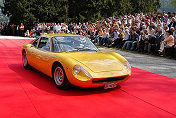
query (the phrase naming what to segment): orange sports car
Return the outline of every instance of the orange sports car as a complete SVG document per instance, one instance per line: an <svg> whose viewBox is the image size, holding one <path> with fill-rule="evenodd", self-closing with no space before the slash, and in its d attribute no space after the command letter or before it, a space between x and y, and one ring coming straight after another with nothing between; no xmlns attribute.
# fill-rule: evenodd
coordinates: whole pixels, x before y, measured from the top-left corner
<svg viewBox="0 0 176 118"><path fill-rule="evenodd" d="M120 83L128 79L131 75L131 67L127 60L123 57L115 52L107 51L101 51L92 43L88 37L78 35L62 34L49 34L38 37L40 38L35 39L31 42L22 46L22 55L23 65L25 69L30 69L31 66L54 79L56 86L61 89L68 89L71 85L75 85L81 87L99 87L104 86L106 90L108 88L113 88L117 86L117 83Z"/></svg>

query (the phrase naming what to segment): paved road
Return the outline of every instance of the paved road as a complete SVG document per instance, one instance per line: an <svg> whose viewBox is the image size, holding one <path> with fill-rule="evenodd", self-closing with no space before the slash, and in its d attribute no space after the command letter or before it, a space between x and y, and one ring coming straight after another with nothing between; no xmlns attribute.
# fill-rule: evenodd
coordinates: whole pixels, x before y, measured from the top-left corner
<svg viewBox="0 0 176 118"><path fill-rule="evenodd" d="M162 75L169 77L175 78L176 80L176 60L164 58L162 57L152 56L150 55L140 54L129 52L112 49L104 48L99 48L100 50L104 50L113 51L118 53L125 57L130 63L132 66L138 68L151 72Z"/></svg>

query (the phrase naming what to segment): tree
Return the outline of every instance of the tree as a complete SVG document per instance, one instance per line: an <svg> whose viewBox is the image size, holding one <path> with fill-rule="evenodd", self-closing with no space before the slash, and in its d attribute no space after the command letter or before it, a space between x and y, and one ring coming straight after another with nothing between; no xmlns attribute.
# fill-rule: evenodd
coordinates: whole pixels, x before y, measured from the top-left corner
<svg viewBox="0 0 176 118"><path fill-rule="evenodd" d="M4 5L2 8L2 12L10 17L10 22L16 23L17 24L24 23L26 26L31 27L37 22L62 22L67 21L68 7L67 0L4 0ZM16 7L13 7L14 6Z"/></svg>
<svg viewBox="0 0 176 118"><path fill-rule="evenodd" d="M176 0L171 0L171 3L174 9L176 10Z"/></svg>
<svg viewBox="0 0 176 118"><path fill-rule="evenodd" d="M32 27L34 23L39 22L85 22L89 21L90 22L94 22L103 18L104 18L116 15L122 15L131 13L131 14L143 12L146 13L154 11L157 11L160 6L160 0L4 0L4 5L2 8L2 10L4 14L9 16L10 18L10 22L16 23L20 23L22 22L27 25L27 26Z"/></svg>

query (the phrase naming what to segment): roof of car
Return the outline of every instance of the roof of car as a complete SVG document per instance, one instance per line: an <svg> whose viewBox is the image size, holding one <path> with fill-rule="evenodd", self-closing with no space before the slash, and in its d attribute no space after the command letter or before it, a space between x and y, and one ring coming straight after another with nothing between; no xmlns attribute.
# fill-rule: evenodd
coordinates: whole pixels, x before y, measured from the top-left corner
<svg viewBox="0 0 176 118"><path fill-rule="evenodd" d="M46 36L52 38L50 37L63 36L82 36L80 35L68 34L46 34L41 36Z"/></svg>

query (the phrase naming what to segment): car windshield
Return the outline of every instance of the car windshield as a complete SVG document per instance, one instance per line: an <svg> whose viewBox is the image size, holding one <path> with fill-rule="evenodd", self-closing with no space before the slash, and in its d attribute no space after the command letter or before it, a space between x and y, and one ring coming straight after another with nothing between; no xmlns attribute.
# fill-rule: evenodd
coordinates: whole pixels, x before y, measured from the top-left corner
<svg viewBox="0 0 176 118"><path fill-rule="evenodd" d="M94 44L92 43L88 37L76 36L58 36L54 38L53 41L53 48L54 50L52 51L57 52L63 52L78 51L98 51L98 50Z"/></svg>

